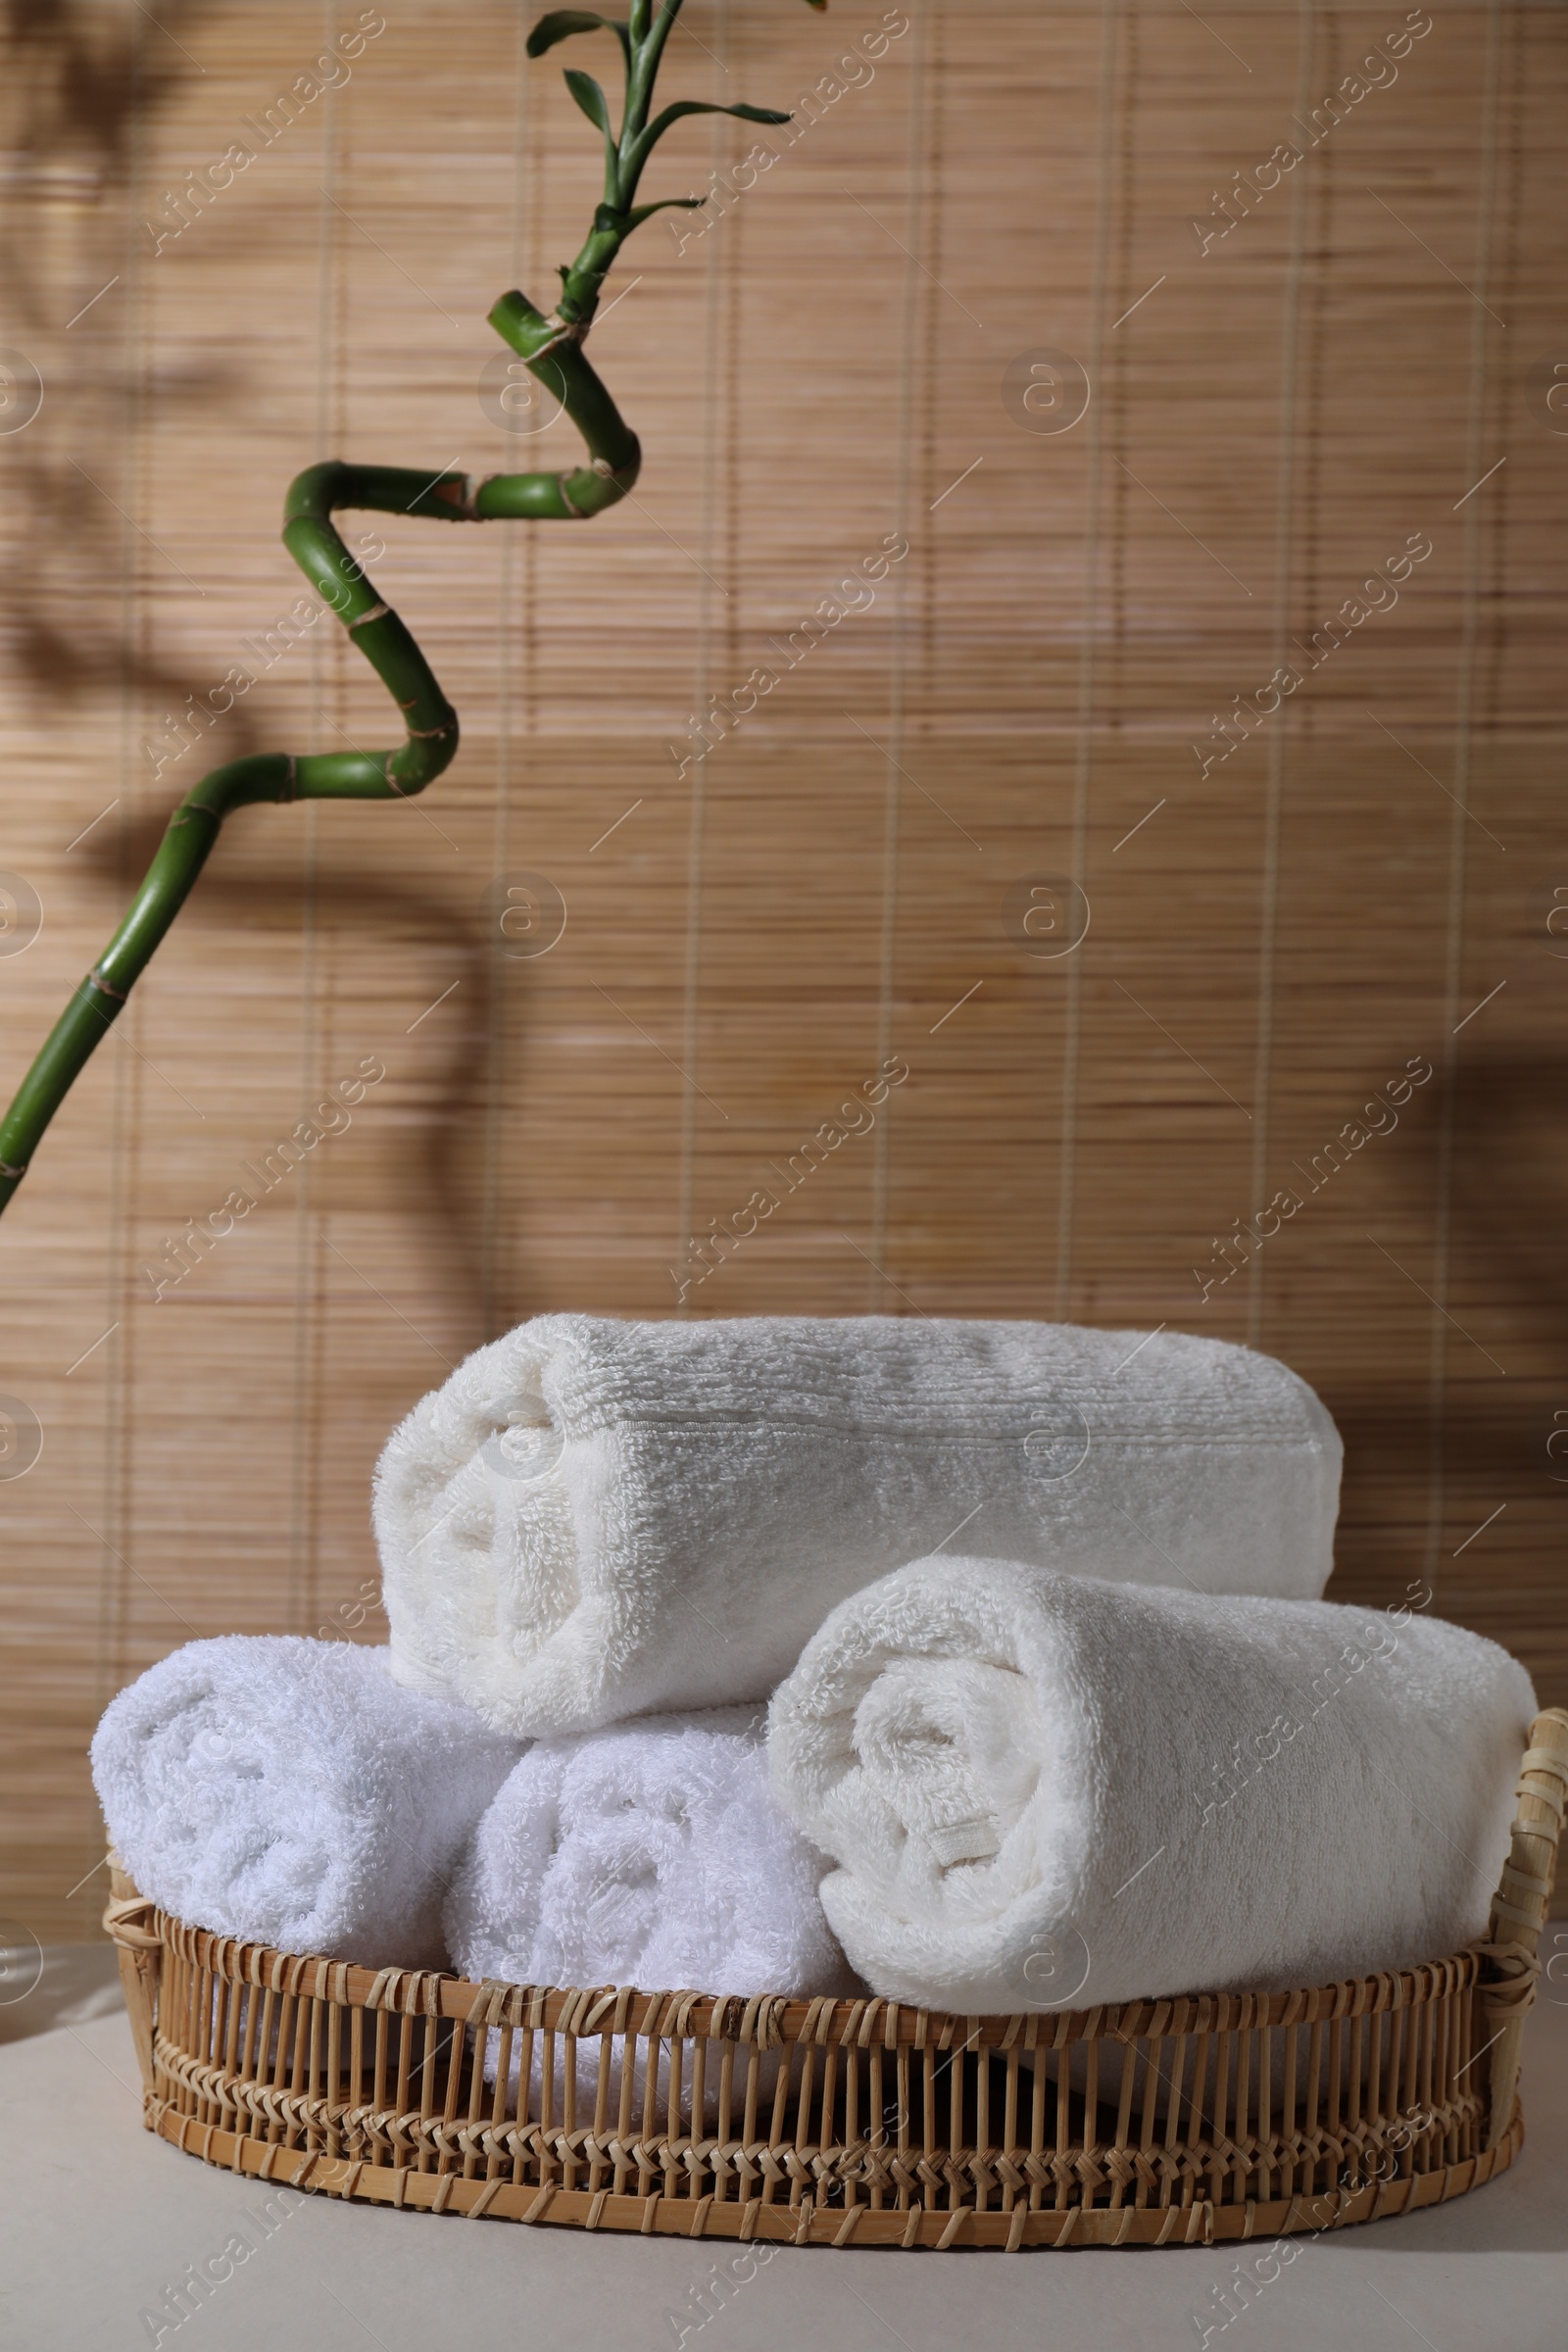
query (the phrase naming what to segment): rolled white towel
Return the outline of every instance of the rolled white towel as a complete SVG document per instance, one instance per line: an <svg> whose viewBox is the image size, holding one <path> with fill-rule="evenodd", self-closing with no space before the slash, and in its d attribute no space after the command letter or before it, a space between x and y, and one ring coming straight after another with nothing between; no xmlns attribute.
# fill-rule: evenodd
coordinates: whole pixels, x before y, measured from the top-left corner
<svg viewBox="0 0 1568 2352"><path fill-rule="evenodd" d="M841 1865L822 1882L822 1905L850 1960L877 1993L970 2014L1076 2006L1207 1990L1283 1989L1409 1966L1454 1950L1482 1934L1507 1844L1513 1784L1535 1701L1526 1671L1493 1642L1415 1613L1109 1585L994 1560L941 1557L912 1563L838 1606L771 1702L768 1744L773 1788L804 1832Z"/></svg>
<svg viewBox="0 0 1568 2352"><path fill-rule="evenodd" d="M458 1852L518 1757L518 1742L497 1735L464 1708L402 1689L390 1678L386 1649L298 1638L236 1636L191 1642L156 1664L111 1701L91 1743L92 1773L111 1838L141 1892L186 1923L291 1951L378 1966L444 1967L440 1906Z"/></svg>
<svg viewBox="0 0 1568 2352"><path fill-rule="evenodd" d="M444 1914L448 1948L465 1975L523 1984L588 1986L618 1984L728 1994L829 1992L848 1980L845 1964L817 1899L824 1860L802 1838L768 1789L761 1709L742 1707L645 1719L583 1737L540 1740L520 1759L479 1822L451 1884Z"/></svg>
<svg viewBox="0 0 1568 2352"><path fill-rule="evenodd" d="M772 1688L836 1602L966 1526L998 1553L1103 1578L1315 1597L1330 1573L1342 1446L1312 1390L1277 1361L1216 1340L1012 1322L775 1318L655 1325L564 1315L540 1318L473 1354L394 1432L378 1466L374 1511L396 1676L413 1687L465 1701L501 1729L536 1737L581 1730L657 1707L715 1705Z"/></svg>

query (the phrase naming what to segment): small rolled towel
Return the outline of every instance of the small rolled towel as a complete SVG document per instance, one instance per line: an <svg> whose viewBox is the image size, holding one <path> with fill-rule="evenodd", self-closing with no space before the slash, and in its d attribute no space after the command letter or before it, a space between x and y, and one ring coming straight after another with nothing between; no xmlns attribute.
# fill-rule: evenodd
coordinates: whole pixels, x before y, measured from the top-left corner
<svg viewBox="0 0 1568 2352"><path fill-rule="evenodd" d="M444 1910L448 1948L466 1976L533 1984L586 1986L619 1984L729 1994L831 1992L847 1980L845 1963L821 1910L817 1888L825 1865L778 1806L768 1787L761 1709L745 1707L645 1719L588 1736L540 1741L518 1762L481 1819L454 1878Z"/></svg>
<svg viewBox="0 0 1568 2352"><path fill-rule="evenodd" d="M653 1324L564 1315L539 1318L474 1353L396 1430L378 1464L374 1512L396 1676L413 1687L465 1701L499 1728L534 1737L585 1730L638 1711L719 1704L773 1688L836 1602L968 1526L996 1553L1105 1578L1315 1597L1330 1574L1342 1446L1313 1391L1278 1362L1230 1344L1163 1331L1150 1335L1016 1322L775 1318Z"/></svg>
<svg viewBox="0 0 1568 2352"><path fill-rule="evenodd" d="M520 1748L455 1705L401 1689L388 1674L386 1649L298 1638L235 1636L191 1642L156 1664L111 1701L91 1743L92 1773L110 1835L140 1891L188 1924L293 1952L350 1960L368 1966L444 1967L440 1907L459 1851L516 1760Z"/></svg>
<svg viewBox="0 0 1568 2352"><path fill-rule="evenodd" d="M841 1865L822 1882L822 1904L850 1961L878 1994L966 2013L999 2013L1211 1991L1304 1987L1438 1958L1482 1935L1508 1841L1512 1790L1535 1701L1526 1671L1494 1643L1403 1605L1392 1611L1110 1585L995 1560L940 1557L911 1564L840 1604L771 1702L768 1742L773 1788L804 1833Z"/></svg>

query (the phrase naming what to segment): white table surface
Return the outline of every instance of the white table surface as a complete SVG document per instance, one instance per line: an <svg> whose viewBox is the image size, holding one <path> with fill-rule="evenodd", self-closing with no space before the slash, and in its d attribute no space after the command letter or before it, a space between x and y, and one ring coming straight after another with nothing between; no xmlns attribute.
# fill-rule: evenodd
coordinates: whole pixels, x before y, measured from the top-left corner
<svg viewBox="0 0 1568 2352"><path fill-rule="evenodd" d="M1237 2254L1226 2249L917 2252L781 2248L700 2328L688 2299L719 2255L716 2247L355 2207L324 2197L303 2199L230 2277L161 2341L183 2352L419 2352L612 2346L614 2352L673 2352L682 2327L686 2352L756 2352L800 2344L820 2352L945 2352L973 2344L991 2352L1193 2352ZM155 2340L140 2316L186 2268L216 2254L264 2192L146 2135L130 2034L101 1946L53 1955L37 1989L0 2012L0 2205L7 2250L0 2278L0 2342L11 2352L114 2352ZM1508 2175L1448 2206L1317 2239L1208 2344L1209 2352L1551 2352L1568 2349L1568 2001L1539 2001L1526 2032L1524 2081L1528 2144Z"/></svg>

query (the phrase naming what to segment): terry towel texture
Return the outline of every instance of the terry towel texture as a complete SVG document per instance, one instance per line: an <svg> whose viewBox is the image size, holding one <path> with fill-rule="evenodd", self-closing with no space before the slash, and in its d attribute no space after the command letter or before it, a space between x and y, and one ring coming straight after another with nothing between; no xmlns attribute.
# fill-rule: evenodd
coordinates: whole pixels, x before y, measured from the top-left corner
<svg viewBox="0 0 1568 2352"><path fill-rule="evenodd" d="M454 1705L401 1689L390 1679L385 1649L291 1637L229 1637L189 1643L152 1667L110 1703L91 1744L92 1772L110 1835L140 1891L185 1922L290 1951L379 1966L443 1967L440 1904L458 1853L518 1756L518 1746Z"/></svg>
<svg viewBox="0 0 1568 2352"><path fill-rule="evenodd" d="M879 1994L973 2014L1102 2003L1202 1990L1284 1989L1412 1965L1449 1952L1482 1934L1507 1842L1515 1773L1535 1702L1526 1671L1491 1642L1402 1606L1394 1612L1109 1585L994 1560L945 1557L913 1563L840 1605L771 1702L769 1749L773 1787L806 1835L840 1863L822 1885L822 1904L850 1961Z"/></svg>
<svg viewBox="0 0 1568 2352"><path fill-rule="evenodd" d="M817 1899L824 1859L808 1847L769 1791L760 1707L647 1719L588 1736L540 1741L518 1762L479 1824L452 1885L444 1912L448 1946L464 1975L522 1984L587 1986L629 1984L650 1990L694 1988L716 1994L820 1993L848 1981L845 1964Z"/></svg>
<svg viewBox="0 0 1568 2352"><path fill-rule="evenodd" d="M1217 1340L1036 1324L874 1317L640 1323L561 1314L537 1319L474 1353L394 1432L377 1467L375 1520L396 1677L412 1687L466 1702L497 1727L523 1736L579 1731L651 1708L719 1704L773 1688L835 1603L960 1528L1001 1555L1102 1578L1315 1597L1330 1572L1342 1447L1330 1417L1309 1388L1277 1361Z"/></svg>

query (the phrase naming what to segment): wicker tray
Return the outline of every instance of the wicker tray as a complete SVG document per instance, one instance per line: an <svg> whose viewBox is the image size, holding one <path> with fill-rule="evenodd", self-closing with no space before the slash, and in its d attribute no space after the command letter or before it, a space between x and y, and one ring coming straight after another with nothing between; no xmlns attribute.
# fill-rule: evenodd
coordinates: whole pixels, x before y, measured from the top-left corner
<svg viewBox="0 0 1568 2352"><path fill-rule="evenodd" d="M1568 1781L1568 1712L1538 1717L1522 1769L1512 1841L1485 1942L1407 1972L1283 1994L1199 1995L1092 2010L961 2019L892 2003L526 1987L287 1955L182 1925L137 1894L116 1862L106 1924L115 1939L144 2081L146 2128L213 2165L295 2188L436 2212L695 2237L912 2247L1186 2244L1311 2231L1416 2210L1462 2194L1509 2166L1523 2139L1516 2090L1522 2020L1532 1998Z"/></svg>

